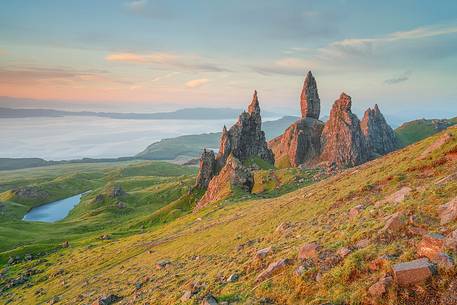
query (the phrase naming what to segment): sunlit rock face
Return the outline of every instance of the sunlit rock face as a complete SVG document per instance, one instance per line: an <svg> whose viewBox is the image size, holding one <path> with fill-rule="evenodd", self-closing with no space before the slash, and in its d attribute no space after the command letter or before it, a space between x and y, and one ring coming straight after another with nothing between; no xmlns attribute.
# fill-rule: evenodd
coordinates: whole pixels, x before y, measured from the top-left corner
<svg viewBox="0 0 457 305"><path fill-rule="evenodd" d="M339 98L335 102L332 108L329 119L326 123L321 138L321 142L322 152L320 157L322 161L328 162L341 168L355 166L363 163L369 160L370 154L363 134L361 128L359 119L351 112L352 101L349 95L342 93Z"/></svg>
<svg viewBox="0 0 457 305"><path fill-rule="evenodd" d="M317 85L316 81L310 70L306 76L301 94L300 101L301 110L302 118L310 118L319 119L320 113L320 100L318 92Z"/></svg>

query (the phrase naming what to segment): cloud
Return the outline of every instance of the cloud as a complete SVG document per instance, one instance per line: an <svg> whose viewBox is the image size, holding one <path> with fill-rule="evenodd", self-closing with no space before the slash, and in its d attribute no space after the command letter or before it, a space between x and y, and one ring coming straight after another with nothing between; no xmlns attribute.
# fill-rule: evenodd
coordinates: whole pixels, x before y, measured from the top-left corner
<svg viewBox="0 0 457 305"><path fill-rule="evenodd" d="M129 83L125 81L115 80L109 77L108 72L103 70L77 70L70 68L52 68L30 67L11 67L9 68L0 68L0 82L5 83L14 84L23 83L27 84L34 83L52 81L54 82L59 81L76 81L87 82L100 81L120 83Z"/></svg>
<svg viewBox="0 0 457 305"><path fill-rule="evenodd" d="M385 80L384 83L388 85L392 85L396 84L409 80L410 76L412 72L411 71L407 71L402 74L402 75L392 78Z"/></svg>
<svg viewBox="0 0 457 305"><path fill-rule="evenodd" d="M195 80L191 80L185 83L185 85L187 88L191 88L191 89L200 87L208 83L210 81L207 79L193 79Z"/></svg>
<svg viewBox="0 0 457 305"><path fill-rule="evenodd" d="M228 72L229 70L205 60L199 56L191 55L180 55L172 53L160 52L155 52L146 54L128 53L117 53L106 55L105 60L113 62L120 62L140 64L146 64L165 67L169 69L171 68L183 70L187 70L211 72Z"/></svg>
<svg viewBox="0 0 457 305"><path fill-rule="evenodd" d="M147 5L148 1L146 0L132 0L134 1L130 1L125 4L127 8L131 11L136 12L140 12L144 10Z"/></svg>

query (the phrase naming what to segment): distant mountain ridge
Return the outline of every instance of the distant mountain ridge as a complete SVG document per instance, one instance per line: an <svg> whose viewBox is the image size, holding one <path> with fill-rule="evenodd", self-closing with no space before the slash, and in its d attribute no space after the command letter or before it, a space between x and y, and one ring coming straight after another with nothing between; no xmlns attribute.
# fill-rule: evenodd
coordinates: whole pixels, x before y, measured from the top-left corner
<svg viewBox="0 0 457 305"><path fill-rule="evenodd" d="M206 120L229 119L235 117L242 110L231 108L207 108L203 107L195 108L185 108L170 112L144 113L128 113L106 112L78 111L77 112L51 109L12 108L0 107L0 118L18 118L41 117L53 117L76 116L86 116L119 119L155 120ZM280 117L281 115L271 112L266 111L262 113L266 117Z"/></svg>

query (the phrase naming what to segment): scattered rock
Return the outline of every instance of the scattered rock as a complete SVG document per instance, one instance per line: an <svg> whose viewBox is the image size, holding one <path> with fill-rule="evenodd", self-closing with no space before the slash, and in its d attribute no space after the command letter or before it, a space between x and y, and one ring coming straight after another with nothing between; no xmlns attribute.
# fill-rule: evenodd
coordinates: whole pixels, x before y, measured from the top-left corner
<svg viewBox="0 0 457 305"><path fill-rule="evenodd" d="M100 236L100 240L110 240L111 238L112 237L108 234L104 234Z"/></svg>
<svg viewBox="0 0 457 305"><path fill-rule="evenodd" d="M16 188L12 190L13 195L20 199L25 200L35 200L45 202L48 198L49 197L49 193L48 192L38 188L39 187L19 187L21 188Z"/></svg>
<svg viewBox="0 0 457 305"><path fill-rule="evenodd" d="M370 240L368 239L363 239L359 241L353 246L357 249L361 249L369 246L370 244Z"/></svg>
<svg viewBox="0 0 457 305"><path fill-rule="evenodd" d="M432 276L434 272L434 267L427 258L423 258L408 262L396 264L392 267L395 281L401 286L407 286L424 282L426 280Z"/></svg>
<svg viewBox="0 0 457 305"><path fill-rule="evenodd" d="M256 281L256 282L260 282L270 277L275 273L286 267L290 262L289 259L282 259L272 263L262 272L257 276Z"/></svg>
<svg viewBox="0 0 457 305"><path fill-rule="evenodd" d="M405 223L402 219L403 214L401 212L397 212L388 217L384 227L381 229L381 233L390 233L388 234L398 233L405 227Z"/></svg>
<svg viewBox="0 0 457 305"><path fill-rule="evenodd" d="M457 251L457 229L456 229L446 237L445 242L445 248L447 248L453 250L453 251Z"/></svg>
<svg viewBox="0 0 457 305"><path fill-rule="evenodd" d="M319 259L319 252L318 254L319 245L316 243L307 243L300 247L298 255L298 259L303 261L304 260L310 259L314 261L318 261Z"/></svg>
<svg viewBox="0 0 457 305"><path fill-rule="evenodd" d="M68 248L69 246L69 242L68 241L64 241L62 244L62 248Z"/></svg>
<svg viewBox="0 0 457 305"><path fill-rule="evenodd" d="M227 278L227 282L229 282L229 283L238 281L239 277L239 275L235 273L233 274L232 274Z"/></svg>
<svg viewBox="0 0 457 305"><path fill-rule="evenodd" d="M182 302L186 302L190 300L192 298L193 294L194 293L190 290L186 290L182 296L181 299Z"/></svg>
<svg viewBox="0 0 457 305"><path fill-rule="evenodd" d="M302 276L306 270L306 268L302 265L301 265L298 267L297 268L294 273L298 276Z"/></svg>
<svg viewBox="0 0 457 305"><path fill-rule="evenodd" d="M373 272L381 270L388 266L390 260L388 256L384 255L382 256L377 258L369 262L368 266L369 270Z"/></svg>
<svg viewBox="0 0 457 305"><path fill-rule="evenodd" d="M211 295L207 295L202 301L200 304L201 305L218 305L218 303L216 299Z"/></svg>
<svg viewBox="0 0 457 305"><path fill-rule="evenodd" d="M118 207L116 208L123 209L127 207L127 205L125 202L119 201L118 201L116 206Z"/></svg>
<svg viewBox="0 0 457 305"><path fill-rule="evenodd" d="M287 233L290 228L292 227L291 223L287 222L285 222L278 225L279 226L275 229L275 233L279 233L282 234Z"/></svg>
<svg viewBox="0 0 457 305"><path fill-rule="evenodd" d="M356 217L356 216L360 214L361 211L363 211L364 207L363 205L358 205L354 207L350 209L350 210L348 214L349 218L352 219Z"/></svg>
<svg viewBox="0 0 457 305"><path fill-rule="evenodd" d="M156 269L162 269L166 267L171 264L171 261L166 259L162 259L162 260L157 261L155 267L156 265Z"/></svg>
<svg viewBox="0 0 457 305"><path fill-rule="evenodd" d="M94 203L100 203L104 202L105 199L105 195L101 194L98 194L94 199Z"/></svg>
<svg viewBox="0 0 457 305"><path fill-rule="evenodd" d="M412 188L408 187L402 187L401 189L394 193L388 196L384 199L377 202L375 204L376 207L379 207L387 203L400 203L405 200L405 197L410 194L410 193L412 190Z"/></svg>
<svg viewBox="0 0 457 305"><path fill-rule="evenodd" d="M344 258L351 253L351 250L350 249L346 247L343 247L339 249L336 253L338 255L342 258Z"/></svg>
<svg viewBox="0 0 457 305"><path fill-rule="evenodd" d="M121 297L114 294L109 294L111 295L104 296L100 298L91 305L110 305L120 301L122 299Z"/></svg>
<svg viewBox="0 0 457 305"><path fill-rule="evenodd" d="M438 210L440 219L441 226L449 223L457 219L457 196L446 204L440 206Z"/></svg>
<svg viewBox="0 0 457 305"><path fill-rule="evenodd" d="M443 235L439 234L426 234L418 244L417 247L417 253L419 256L423 256L428 258L433 261L439 254L443 252L445 243L445 238Z"/></svg>
<svg viewBox="0 0 457 305"><path fill-rule="evenodd" d="M127 194L122 188L121 186L116 186L112 188L111 193L111 197L116 198L123 196Z"/></svg>
<svg viewBox="0 0 457 305"><path fill-rule="evenodd" d="M372 285L368 290L369 294L373 297L378 298L380 297L387 292L388 287L391 285L393 280L392 277L388 276L380 279L379 280L379 281Z"/></svg>
<svg viewBox="0 0 457 305"><path fill-rule="evenodd" d="M272 252L272 248L271 246L263 249L261 249L256 252L256 256L258 259L262 259L266 257L266 256Z"/></svg>

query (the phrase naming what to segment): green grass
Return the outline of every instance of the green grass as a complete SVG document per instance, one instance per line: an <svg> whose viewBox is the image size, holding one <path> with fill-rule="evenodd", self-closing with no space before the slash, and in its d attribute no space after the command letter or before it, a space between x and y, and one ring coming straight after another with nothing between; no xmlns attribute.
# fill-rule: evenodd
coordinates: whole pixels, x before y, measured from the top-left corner
<svg viewBox="0 0 457 305"><path fill-rule="evenodd" d="M414 214L414 225L432 232L451 231L457 229L455 221L443 227L439 222L437 207L451 200L457 193L457 181L453 180L438 186L436 181L457 171L457 164L450 153L457 150L457 128L450 128L455 138L423 159L416 158L440 136L435 136L358 167L320 181L314 181L323 174L295 169L263 170L256 173L256 194L246 194L233 189L232 197L192 213L192 207L201 194L184 191L194 178L183 175L181 185L178 178L139 176L138 185L128 176L109 176L109 185L120 184L130 194L123 198L132 209L144 210L134 217L112 208L113 201L109 199L98 206L77 209L67 220L67 225L81 224L73 229L72 234L83 234L84 224L88 226L102 223L103 229L72 240L71 247L46 255L47 264L35 261L9 266L5 278L13 278L28 268L38 268L42 273L32 276L30 282L12 289L0 296L0 301L12 299L12 304L38 304L47 302L58 294L65 304L91 304L98 296L113 293L122 296L124 302L137 303L156 302L162 304L180 304L179 299L192 281L202 283L201 289L189 304L197 303L209 292L221 300L236 301L241 304L256 304L267 298L278 304L365 304L372 301L366 290L386 272L390 272L390 264L416 259L416 246L421 237L407 234L396 234L384 240L380 234L386 217L398 211L404 212L407 220ZM365 237L371 240L368 247L354 250L344 259L325 269L322 262L309 268L301 277L293 272L300 265L296 254L303 243L316 242L321 246L321 252L333 254L342 246L350 247ZM456 274L456 270L448 272L441 271L417 293L392 286L384 297L379 300L379 304L417 304L421 300L436 300ZM256 283L255 278L270 263L283 258L291 258L293 263L261 283ZM379 207L374 204L404 186L414 189L401 203L387 203ZM383 270L369 271L368 263L381 255L389 255L393 258ZM273 252L262 261L255 258L255 251L269 246L273 246ZM361 204L366 208L351 220L348 215L350 208ZM170 259L170 267L158 270L154 264L161 259ZM275 231L278 225L287 222L292 226L284 235ZM224 280L232 273L240 274L238 282L228 283ZM103 232L112 234L113 240L101 241L96 237ZM105 193L110 187L106 184L96 189L97 193ZM159 199L159 194L172 199L171 204ZM95 193L86 196L83 203L88 204ZM135 291L134 284L139 281L143 284L141 289ZM44 241L29 246L47 247ZM148 206L154 200L154 208L148 213ZM172 193L172 189L180 189L181 195ZM41 288L45 290L41 295L34 293ZM319 272L322 278L318 281L314 279ZM457 259L456 253L448 252L453 258ZM54 242L54 233L47 232ZM57 275L60 269L64 270L64 275Z"/></svg>
<svg viewBox="0 0 457 305"><path fill-rule="evenodd" d="M428 119L430 120L422 119L409 122L402 125L395 130L395 132L401 144L405 146L412 144L435 134L450 126L457 124L457 117L452 119L447 120L447 119L440 120L436 119Z"/></svg>

